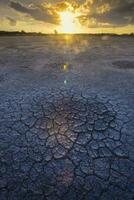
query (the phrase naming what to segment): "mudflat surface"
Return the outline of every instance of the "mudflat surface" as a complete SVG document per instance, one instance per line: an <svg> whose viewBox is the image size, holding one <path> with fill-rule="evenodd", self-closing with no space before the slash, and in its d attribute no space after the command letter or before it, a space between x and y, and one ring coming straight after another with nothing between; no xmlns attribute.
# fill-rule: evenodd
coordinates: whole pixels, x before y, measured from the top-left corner
<svg viewBox="0 0 134 200"><path fill-rule="evenodd" d="M134 199L134 39L130 37L106 37L72 36L48 36L44 37L1 37L0 40L0 200L19 200L23 199L30 200L100 200L130 200Z"/></svg>

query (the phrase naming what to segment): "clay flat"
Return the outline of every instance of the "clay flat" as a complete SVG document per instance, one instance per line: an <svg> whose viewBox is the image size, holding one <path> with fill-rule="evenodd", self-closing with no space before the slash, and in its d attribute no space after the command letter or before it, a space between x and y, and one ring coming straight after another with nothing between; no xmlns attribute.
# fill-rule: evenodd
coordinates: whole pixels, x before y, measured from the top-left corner
<svg viewBox="0 0 134 200"><path fill-rule="evenodd" d="M97 200L130 200L134 199L134 66L134 58L133 54L134 50L134 41L132 37L111 37L72 35L58 36L26 37L1 37L0 40L0 200L21 200Z"/></svg>

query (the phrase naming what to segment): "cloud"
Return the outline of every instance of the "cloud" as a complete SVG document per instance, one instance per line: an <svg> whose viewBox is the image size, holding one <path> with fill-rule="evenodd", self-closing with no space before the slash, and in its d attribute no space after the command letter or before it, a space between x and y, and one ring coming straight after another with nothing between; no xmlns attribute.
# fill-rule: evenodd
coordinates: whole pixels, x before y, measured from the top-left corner
<svg viewBox="0 0 134 200"><path fill-rule="evenodd" d="M69 7L69 4L66 2L60 2L56 4L54 5L56 6L54 6L56 10L57 11L61 12L65 10Z"/></svg>
<svg viewBox="0 0 134 200"><path fill-rule="evenodd" d="M10 7L19 12L22 13L26 14L30 16L34 19L38 21L39 21L55 24L59 24L60 22L59 16L55 10L51 7L48 7L47 4L43 4L27 6L23 5L23 4L12 1L10 3Z"/></svg>
<svg viewBox="0 0 134 200"><path fill-rule="evenodd" d="M101 26L113 27L116 26L122 27L128 25L128 24L133 25L134 23L134 0L123 0L125 1L119 0L103 0L99 1L95 0L87 0L86 4L85 5L85 10L89 10L88 9L90 10L84 15L79 16L79 19L81 23L85 24L89 24L89 25L91 28L93 24L94 25L94 27L96 22L96 27ZM93 20L94 24L91 23Z"/></svg>
<svg viewBox="0 0 134 200"><path fill-rule="evenodd" d="M16 26L17 22L16 20L12 18L7 16L6 18L9 22L10 26Z"/></svg>
<svg viewBox="0 0 134 200"><path fill-rule="evenodd" d="M92 28L115 27L123 27L127 25L134 25L134 0L64 0L66 1L60 0L6 0L0 0L0 16L2 16L6 17L6 10L9 14L10 18L18 21L21 20L20 17L19 13L26 15L35 20L52 24L59 25L60 23L60 19L59 12L61 12L69 8L78 14L77 16L80 23L82 25L86 27ZM8 19L10 24L16 24L12 20ZM8 4L8 9L7 7ZM16 11L18 12L13 12ZM36 23L38 22L33 22Z"/></svg>

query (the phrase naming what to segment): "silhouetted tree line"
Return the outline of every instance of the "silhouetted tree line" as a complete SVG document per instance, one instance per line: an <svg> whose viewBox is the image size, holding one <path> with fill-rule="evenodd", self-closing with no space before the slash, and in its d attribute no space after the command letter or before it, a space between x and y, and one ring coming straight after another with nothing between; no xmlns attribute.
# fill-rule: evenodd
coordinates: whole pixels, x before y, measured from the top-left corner
<svg viewBox="0 0 134 200"><path fill-rule="evenodd" d="M47 34L39 32L26 32L22 30L23 31L12 31L14 32L8 31L0 31L0 36L41 36L50 35L52 34ZM98 36L129 36L133 37L134 35L134 33L126 34L120 34L122 35L111 33L100 33L94 34L88 33L90 34L85 33L81 34L80 34L79 33L75 35L85 35ZM61 34L56 31L55 33L54 31L54 34L59 35L63 35L65 34Z"/></svg>
<svg viewBox="0 0 134 200"><path fill-rule="evenodd" d="M22 30L23 31L12 31L14 32L8 31L0 31L0 36L33 36L46 35L40 32L39 33L35 32L26 32Z"/></svg>

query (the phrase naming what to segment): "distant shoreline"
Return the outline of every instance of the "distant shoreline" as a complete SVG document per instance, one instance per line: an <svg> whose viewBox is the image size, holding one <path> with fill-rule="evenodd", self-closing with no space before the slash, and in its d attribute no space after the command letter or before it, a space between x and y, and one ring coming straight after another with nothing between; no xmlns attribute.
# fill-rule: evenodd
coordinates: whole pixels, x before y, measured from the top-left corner
<svg viewBox="0 0 134 200"><path fill-rule="evenodd" d="M89 33L71 33L73 34L67 33L60 33L56 34L52 33L48 34L42 33L32 32L28 32L20 31L22 32L16 31L11 32L5 31L0 31L0 36L59 36L64 35L62 36L67 35L76 35L81 36L79 35L83 36L81 35L90 36L114 36L118 37L123 36L127 36L134 37L134 33L128 34L122 34L106 33L95 33L97 34Z"/></svg>

